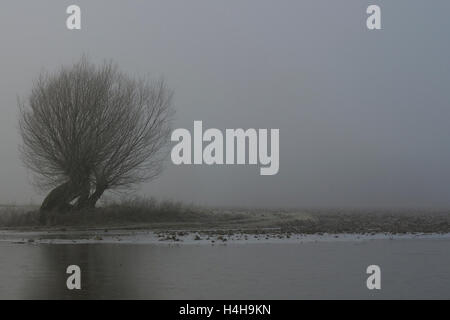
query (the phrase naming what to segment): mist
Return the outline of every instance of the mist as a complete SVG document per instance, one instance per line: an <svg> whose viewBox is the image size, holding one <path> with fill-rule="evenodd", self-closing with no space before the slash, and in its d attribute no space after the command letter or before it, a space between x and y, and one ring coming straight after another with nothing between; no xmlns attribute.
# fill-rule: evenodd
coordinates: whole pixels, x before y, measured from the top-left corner
<svg viewBox="0 0 450 320"><path fill-rule="evenodd" d="M137 75L163 76L175 92L174 103L176 114L174 128L192 128L194 121L203 121L204 127L224 130L230 128L276 128L280 130L280 158L278 175L260 176L258 166L173 165L168 157L163 174L158 179L142 185L136 192L142 195L212 206L285 207L450 207L450 91L448 87L450 80L450 43L448 39L450 2L446 1L409 1L381 2L383 30L369 31L365 26L365 8L374 1L270 0L216 1L200 0L144 1L130 0L125 7L122 1L75 1L82 8L82 30L67 31L65 10L73 1L10 1L2 1L0 13L0 160L0 204L40 202L44 194L32 187L31 176L21 163L18 150L20 139L17 128L17 96L26 97L30 92L33 81L41 71L55 71L62 65L72 64L85 54L95 63L111 58L123 71Z"/></svg>

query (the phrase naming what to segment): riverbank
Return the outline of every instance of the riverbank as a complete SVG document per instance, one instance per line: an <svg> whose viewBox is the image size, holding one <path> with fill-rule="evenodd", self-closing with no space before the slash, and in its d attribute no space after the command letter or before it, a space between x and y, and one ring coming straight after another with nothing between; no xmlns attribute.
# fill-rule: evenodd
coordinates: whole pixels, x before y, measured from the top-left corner
<svg viewBox="0 0 450 320"><path fill-rule="evenodd" d="M116 230L112 231L106 230L87 230L83 231L0 231L0 242L27 245L56 244L102 244L169 245L229 245L252 244L299 244L317 242L360 242L378 240L450 240L450 233L439 234L435 233L416 233L394 234L379 233L375 234L281 234L273 230L264 230L268 232L262 234L248 233L244 231L237 231L227 230L226 234L219 230L199 231L189 231L183 230L173 231L148 231Z"/></svg>
<svg viewBox="0 0 450 320"><path fill-rule="evenodd" d="M292 242L329 239L393 239L447 236L450 232L450 211L424 210L333 210L303 209L299 210L273 209L216 209L170 204L161 205L119 206L100 208L90 212L77 212L62 214L41 215L36 211L14 211L0 212L0 240L24 243L42 242L47 243L59 242L84 243L96 242L165 243L208 243L212 244L242 242Z"/></svg>

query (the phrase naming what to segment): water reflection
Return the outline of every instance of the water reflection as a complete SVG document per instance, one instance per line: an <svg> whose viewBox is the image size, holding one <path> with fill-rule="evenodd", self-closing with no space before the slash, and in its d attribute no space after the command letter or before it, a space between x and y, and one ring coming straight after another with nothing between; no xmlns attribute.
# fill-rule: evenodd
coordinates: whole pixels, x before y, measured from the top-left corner
<svg viewBox="0 0 450 320"><path fill-rule="evenodd" d="M34 245L0 244L0 299L7 299L222 299L249 299L369 298L450 298L450 286L448 249L450 242L446 240L408 240L404 241L382 241L327 243L211 246L203 245L191 245L175 247L151 245L105 244L67 245ZM365 268L372 263L382 265L383 287L379 292L368 291L365 286ZM72 264L80 265L82 272L82 290L69 291L66 287L66 267Z"/></svg>

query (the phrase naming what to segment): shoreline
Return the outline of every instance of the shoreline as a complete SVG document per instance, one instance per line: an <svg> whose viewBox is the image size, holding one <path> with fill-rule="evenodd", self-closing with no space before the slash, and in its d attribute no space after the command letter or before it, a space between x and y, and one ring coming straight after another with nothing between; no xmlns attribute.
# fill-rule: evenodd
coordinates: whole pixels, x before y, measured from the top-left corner
<svg viewBox="0 0 450 320"><path fill-rule="evenodd" d="M122 207L101 209L91 212L80 212L72 214L43 216L48 219L40 224L31 224L43 217L36 213L10 213L3 217L3 226L0 222L0 241L23 243L133 243L156 244L186 244L271 243L290 243L324 241L341 241L413 239L435 239L450 238L450 211L421 211L407 210L403 211L347 210L324 210L300 209L296 210L228 209L177 209L173 207L163 210L152 209L144 206L144 209ZM6 226L8 221L20 224ZM31 222L24 225L19 222Z"/></svg>
<svg viewBox="0 0 450 320"><path fill-rule="evenodd" d="M214 232L217 230L203 231L191 231L171 230L165 231L137 230L133 231L129 230L86 230L84 231L0 231L0 243L37 245L46 244L54 245L69 244L121 244L128 245L132 244L141 245L234 245L257 244L296 244L326 242L358 242L382 240L450 240L450 233L405 233L401 234L373 233L358 234L346 233L296 234L287 234L265 233L260 234L239 232L225 234Z"/></svg>

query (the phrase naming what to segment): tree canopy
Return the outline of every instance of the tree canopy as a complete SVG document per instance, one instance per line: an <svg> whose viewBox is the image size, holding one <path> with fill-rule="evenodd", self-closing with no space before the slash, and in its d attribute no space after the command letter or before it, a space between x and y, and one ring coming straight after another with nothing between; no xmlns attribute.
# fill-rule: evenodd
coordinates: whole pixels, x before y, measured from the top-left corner
<svg viewBox="0 0 450 320"><path fill-rule="evenodd" d="M41 74L34 83L31 93L25 103L19 102L20 112L19 127L23 143L20 148L24 164L34 173L35 181L39 187L52 190L42 204L41 210L59 210L71 208L73 203L76 208L93 207L106 190L128 188L134 184L152 179L159 175L167 152L166 148L170 133L170 122L173 111L171 105L172 93L163 80L135 79L123 73L112 63L105 63L98 67L90 63L86 58L82 58L79 62L70 67L63 67L55 74Z"/></svg>

